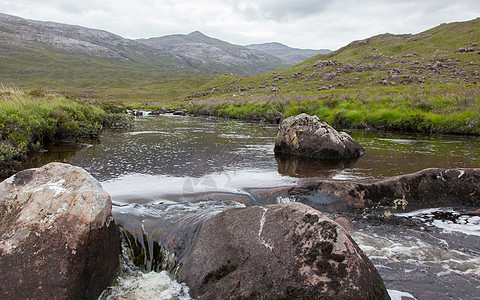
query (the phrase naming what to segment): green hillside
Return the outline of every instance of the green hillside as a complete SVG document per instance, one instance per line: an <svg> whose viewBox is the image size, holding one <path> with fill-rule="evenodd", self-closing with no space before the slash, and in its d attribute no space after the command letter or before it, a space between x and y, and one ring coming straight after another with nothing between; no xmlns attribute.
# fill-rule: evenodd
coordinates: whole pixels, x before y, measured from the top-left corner
<svg viewBox="0 0 480 300"><path fill-rule="evenodd" d="M75 55L40 49L12 47L2 44L0 39L0 53L9 53L9 59L0 59L0 81L5 85L10 85L30 89L56 89L68 92L79 97L92 98L108 101L118 101L123 99L130 101L140 100L145 101L153 101L166 98L171 99L184 95L185 91L196 87L212 78L187 69L176 68L173 62L159 61L153 65L151 60L121 61L111 58Z"/></svg>
<svg viewBox="0 0 480 300"><path fill-rule="evenodd" d="M343 127L370 128L425 132L480 133L480 91L477 84L480 80L480 18L470 21L442 25L415 35L400 35L384 34L360 41L356 41L330 54L316 56L292 68L280 69L274 72L246 78L225 75L207 84L188 96L189 107L193 112L235 117L276 121L284 117L301 112L315 114L333 124Z"/></svg>
<svg viewBox="0 0 480 300"><path fill-rule="evenodd" d="M213 78L215 74L203 73L193 68L172 53L165 50L121 37L105 31L58 23L34 21L0 13L0 82L5 85L12 85L23 88L57 90L65 91L80 97L94 98L103 101L155 101L174 98L184 95L187 91L200 85Z"/></svg>
<svg viewBox="0 0 480 300"><path fill-rule="evenodd" d="M431 29L418 34L413 35L409 34L403 35L383 34L359 41L355 41L344 47L336 51L326 55L313 57L304 63L313 63L319 59L335 59L342 62L346 62L359 61L366 62L372 58L376 54L379 56L393 56L408 61L409 57L433 58L435 57L464 58L464 56L458 56L460 48L472 48L480 50L477 45L471 46L478 43L480 35L479 29L480 25L480 18L465 22L459 22L447 24L443 24Z"/></svg>

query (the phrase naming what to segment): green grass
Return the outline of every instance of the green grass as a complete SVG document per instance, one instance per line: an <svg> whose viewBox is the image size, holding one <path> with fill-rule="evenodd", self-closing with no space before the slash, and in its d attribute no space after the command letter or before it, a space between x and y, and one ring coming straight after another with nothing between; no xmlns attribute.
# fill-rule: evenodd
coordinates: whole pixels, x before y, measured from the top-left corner
<svg viewBox="0 0 480 300"><path fill-rule="evenodd" d="M0 87L0 177L4 177L13 172L18 165L30 152L38 150L47 142L58 140L76 140L82 138L90 138L98 136L100 130L104 127L125 123L126 119L124 115L107 113L101 108L90 104L77 102L58 94L46 94L40 91L27 92L14 88Z"/></svg>
<svg viewBox="0 0 480 300"><path fill-rule="evenodd" d="M425 133L427 134L436 133L469 134L476 135L480 134L480 89L475 87L459 85L455 86L445 85L436 85L427 87L419 86L379 87L373 88L321 91L314 95L279 95L240 97L207 98L182 104L192 113L242 119L259 120L267 122L277 122L284 118L302 113L319 116L319 118L339 128L348 128L371 129Z"/></svg>

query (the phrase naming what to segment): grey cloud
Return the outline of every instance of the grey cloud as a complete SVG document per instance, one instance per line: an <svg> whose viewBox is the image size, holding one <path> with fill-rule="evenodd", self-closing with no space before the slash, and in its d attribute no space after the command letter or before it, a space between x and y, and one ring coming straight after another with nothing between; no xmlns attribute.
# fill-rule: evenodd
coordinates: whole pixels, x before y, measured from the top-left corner
<svg viewBox="0 0 480 300"><path fill-rule="evenodd" d="M332 1L318 0L272 0L250 1L244 1L232 0L235 10L239 12L249 19L264 19L282 22L309 16L316 15L325 11L331 2Z"/></svg>
<svg viewBox="0 0 480 300"><path fill-rule="evenodd" d="M108 0L96 1L98 0L85 0L81 1L75 0L42 0L41 3L37 0L25 0L7 1L2 1L10 5L12 3L19 8L36 10L40 7L45 8L55 9L62 12L73 14L79 14L84 13L91 10L103 10L107 11L113 7L110 7L116 3Z"/></svg>
<svg viewBox="0 0 480 300"><path fill-rule="evenodd" d="M480 1L476 0L313 0L130 0L83 0L79 6L76 0L0 0L2 12L33 19L54 21L102 29L130 38L156 36L201 30L210 35L230 42L247 44L255 42L278 41L295 47L314 48L338 48L352 41L387 32L396 33L417 33L445 22L462 21L480 16Z"/></svg>

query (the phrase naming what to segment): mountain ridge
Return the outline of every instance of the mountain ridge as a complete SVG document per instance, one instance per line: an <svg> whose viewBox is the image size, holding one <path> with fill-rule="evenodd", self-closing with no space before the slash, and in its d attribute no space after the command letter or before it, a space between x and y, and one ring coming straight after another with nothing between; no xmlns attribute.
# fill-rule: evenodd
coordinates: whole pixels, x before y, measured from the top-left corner
<svg viewBox="0 0 480 300"><path fill-rule="evenodd" d="M333 51L326 49L305 49L293 48L278 42L268 42L270 43L252 44L245 46L251 49L260 50L266 52L294 65L298 64L311 57L320 54L327 54Z"/></svg>
<svg viewBox="0 0 480 300"><path fill-rule="evenodd" d="M187 64L195 68L200 68L215 69L219 73L233 72L240 75L245 75L253 73L258 74L275 70L279 68L288 66L289 64L281 59L268 53L229 43L225 41L207 36L199 31L195 31L188 34L177 34L136 40L140 42L167 50L183 60ZM229 68L224 67L229 65Z"/></svg>
<svg viewBox="0 0 480 300"><path fill-rule="evenodd" d="M0 81L5 84L12 84L20 87L33 88L48 86L58 89L71 90L89 94L93 97L103 97L137 98L144 96L148 99L159 97L178 97L187 92L190 87L195 87L223 73L235 73L242 76L253 75L271 71L289 65L280 59L265 52L249 49L244 46L236 45L217 39L209 37L198 31L185 35L180 34L151 39L152 45L144 39L140 40L127 39L104 30L87 28L82 26L46 21L37 21L0 13ZM164 45L158 44L158 39L163 39ZM186 36L190 44L185 41Z"/></svg>

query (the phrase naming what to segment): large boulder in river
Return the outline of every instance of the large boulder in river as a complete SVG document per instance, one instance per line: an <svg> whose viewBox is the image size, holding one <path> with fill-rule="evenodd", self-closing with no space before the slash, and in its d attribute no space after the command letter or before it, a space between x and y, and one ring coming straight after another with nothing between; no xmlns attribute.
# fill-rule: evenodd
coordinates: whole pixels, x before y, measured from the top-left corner
<svg viewBox="0 0 480 300"><path fill-rule="evenodd" d="M274 150L278 154L286 154L317 158L323 160L346 160L360 157L366 153L365 149L354 140L346 132L338 132L332 127L325 122L321 121L317 116L310 116L303 113L299 115L290 117L284 120L280 123Z"/></svg>
<svg viewBox="0 0 480 300"><path fill-rule="evenodd" d="M96 299L107 286L113 282L119 266L120 240L118 227L113 220L111 209L111 198L94 178L81 168L59 163L51 163L41 168L22 171L0 183L0 269L0 299Z"/></svg>
<svg viewBox="0 0 480 300"><path fill-rule="evenodd" d="M342 227L314 209L299 203L290 203L266 206L232 209L219 214L204 223L199 229L189 250L179 262L178 280L187 284L190 288L191 295L197 299L389 299L384 283L373 265Z"/></svg>

